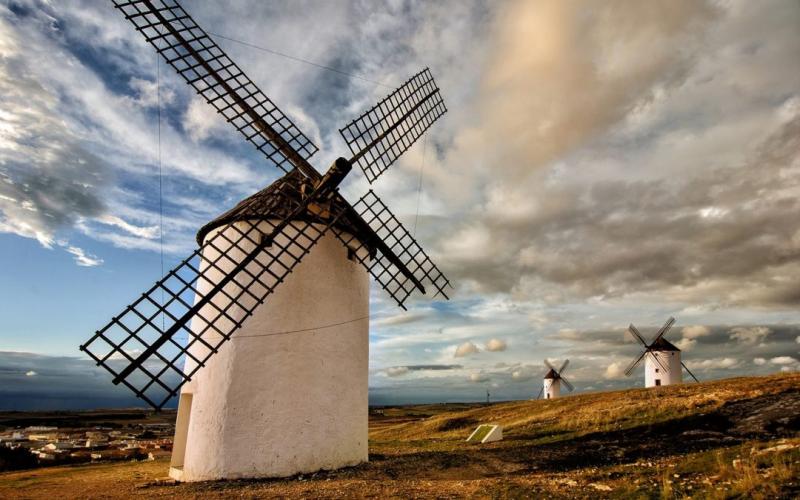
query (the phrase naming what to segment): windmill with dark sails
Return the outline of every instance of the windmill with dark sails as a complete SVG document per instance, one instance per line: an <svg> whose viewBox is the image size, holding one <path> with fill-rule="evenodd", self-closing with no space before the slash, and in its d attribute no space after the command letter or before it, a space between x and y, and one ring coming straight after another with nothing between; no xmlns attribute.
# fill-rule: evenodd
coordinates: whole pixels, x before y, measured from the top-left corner
<svg viewBox="0 0 800 500"><path fill-rule="evenodd" d="M367 460L367 415L369 275L402 307L414 290L447 299L448 280L372 189L352 205L339 193L338 186L356 164L372 184L447 110L429 70L423 70L340 131L353 156L338 159L322 174L308 162L318 148L241 70L175 0L113 0L114 5L192 88L248 141L285 175L200 229L197 249L90 338L80 349L113 375L113 384L123 384L157 410L180 395L170 475L186 481L240 477L282 476L355 464Z"/></svg>
<svg viewBox="0 0 800 500"><path fill-rule="evenodd" d="M647 342L637 328L632 323L626 331L643 345L644 351L625 369L625 375L629 377L641 362L645 360L645 387L663 386L682 383L682 367L697 382L698 380L682 361L680 349L666 339L665 336L675 322L675 318L670 317L656 334L651 341Z"/></svg>
<svg viewBox="0 0 800 500"><path fill-rule="evenodd" d="M544 363L546 368L548 369L543 378L543 385L537 398L552 399L560 397L562 382L569 392L574 391L574 386L565 378L563 377L563 373L569 364L569 359L565 360L559 369L557 369L545 358Z"/></svg>

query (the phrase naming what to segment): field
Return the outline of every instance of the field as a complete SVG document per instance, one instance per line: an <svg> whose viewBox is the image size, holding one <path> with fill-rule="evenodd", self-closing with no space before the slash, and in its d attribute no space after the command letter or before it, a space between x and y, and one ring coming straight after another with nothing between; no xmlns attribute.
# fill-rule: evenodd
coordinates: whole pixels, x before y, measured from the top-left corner
<svg viewBox="0 0 800 500"><path fill-rule="evenodd" d="M164 461L66 466L0 474L0 498L109 498L113 497L250 498L277 496L315 498L352 497L468 497L491 498L519 497L710 498L798 498L800 490L800 373L758 378L739 378L698 384L578 395L554 400L512 402L487 405L431 405L386 408L370 416L370 462L357 467L278 480L246 480L174 485L164 480L169 464ZM483 445L463 442L479 423L502 424L504 441Z"/></svg>

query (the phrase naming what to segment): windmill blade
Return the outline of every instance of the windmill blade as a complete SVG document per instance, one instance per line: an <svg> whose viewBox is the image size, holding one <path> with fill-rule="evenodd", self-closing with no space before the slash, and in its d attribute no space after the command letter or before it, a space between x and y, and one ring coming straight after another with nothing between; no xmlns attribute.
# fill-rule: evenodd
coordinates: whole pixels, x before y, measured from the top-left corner
<svg viewBox="0 0 800 500"><path fill-rule="evenodd" d="M113 0L114 4L166 61L190 85L250 142L274 164L286 172L295 167L299 169L308 177L317 180L321 175L306 161L319 149L296 126L242 71L175 0Z"/></svg>
<svg viewBox="0 0 800 500"><path fill-rule="evenodd" d="M569 364L569 360L568 359L564 361L564 362L558 371L557 372L560 376Z"/></svg>
<svg viewBox="0 0 800 500"><path fill-rule="evenodd" d="M203 367L253 312L287 277L302 259L344 212L344 207L330 208L331 216L326 220L308 215L308 205L323 196L325 187L317 187L306 199L299 195L306 180L298 173L280 180L268 206L256 206L261 198L251 197L249 213L264 213L263 221L254 216L244 220L230 220L205 239L204 244L95 334L80 348L114 376L114 384L122 383L156 409L162 408L199 369ZM274 203L288 207L286 217L281 220L275 218Z"/></svg>
<svg viewBox="0 0 800 500"><path fill-rule="evenodd" d="M630 375L633 371L639 364L644 358L648 352L646 350L641 353L641 355L637 358L626 368L625 372L624 372L626 376L630 376Z"/></svg>
<svg viewBox="0 0 800 500"><path fill-rule="evenodd" d="M543 394L544 389L543 385L540 389L540 391L536 399L541 399L541 398Z"/></svg>
<svg viewBox="0 0 800 500"><path fill-rule="evenodd" d="M411 78L404 84L369 110L339 130L353 155L351 163L359 165L370 184L387 169L440 117L447 111L438 89L430 72L427 68Z"/></svg>
<svg viewBox="0 0 800 500"><path fill-rule="evenodd" d="M442 273L416 241L383 202L370 189L353 207L358 217L367 224L369 231L368 235L352 235L334 226L333 231L343 244L353 251L356 258L370 273L388 294L405 310L404 302L416 287L425 293L424 285L430 285L435 291L434 297L440 295L447 299L446 289L451 286L449 281Z"/></svg>
<svg viewBox="0 0 800 500"><path fill-rule="evenodd" d="M681 363L682 367L686 370L689 375L695 380L695 382L699 383L699 381L696 377L682 361Z"/></svg>
<svg viewBox="0 0 800 500"><path fill-rule="evenodd" d="M647 342L638 330L633 324L630 324L628 329L627 331L633 336L637 339L646 347L648 346Z"/></svg>
<svg viewBox="0 0 800 500"><path fill-rule="evenodd" d="M675 321L675 317L670 317L667 321L657 333L653 338L649 345L651 345L660 339L664 335L665 335L670 328L671 328Z"/></svg>
<svg viewBox="0 0 800 500"><path fill-rule="evenodd" d="M544 365L545 363L546 367L554 371L556 371L555 367L550 363L548 359L545 358L544 361Z"/></svg>
<svg viewBox="0 0 800 500"><path fill-rule="evenodd" d="M560 377L560 379L565 385L570 392L571 392L574 390L574 386L566 379L564 377Z"/></svg>

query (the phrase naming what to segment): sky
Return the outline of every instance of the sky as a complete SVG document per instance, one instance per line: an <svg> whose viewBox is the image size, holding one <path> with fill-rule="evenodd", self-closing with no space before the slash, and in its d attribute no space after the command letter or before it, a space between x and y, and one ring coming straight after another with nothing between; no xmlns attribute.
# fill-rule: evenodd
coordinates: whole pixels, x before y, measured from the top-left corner
<svg viewBox="0 0 800 500"><path fill-rule="evenodd" d="M373 186L455 285L449 302L416 297L404 313L373 283L370 310L370 403L377 404L470 400L531 398L539 392L544 360L571 362L565 375L580 392L642 386L643 369L626 378L622 372L640 348L624 331L633 322L648 337L671 315L678 320L666 337L683 350L684 361L700 380L800 370L800 3L793 1L572 2L568 1L231 1L224 10L211 0L184 0L184 6L207 31L292 56L288 58L219 37L217 42L320 149L312 161L321 171L347 149L337 130L424 67L430 67L450 111ZM141 404L79 352L77 347L189 252L198 228L280 174L193 94L109 2L97 0L35 1L0 1L0 409L84 408ZM342 190L353 201L368 188L364 177L353 171Z"/></svg>

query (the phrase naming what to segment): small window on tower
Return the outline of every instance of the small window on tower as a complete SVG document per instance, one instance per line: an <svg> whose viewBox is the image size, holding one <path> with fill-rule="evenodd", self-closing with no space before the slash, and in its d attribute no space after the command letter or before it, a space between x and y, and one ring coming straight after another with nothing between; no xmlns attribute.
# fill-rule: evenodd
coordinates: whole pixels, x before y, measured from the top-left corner
<svg viewBox="0 0 800 500"><path fill-rule="evenodd" d="M659 373L659 368L655 368L655 373Z"/></svg>
<svg viewBox="0 0 800 500"><path fill-rule="evenodd" d="M347 247L347 259L351 261L355 261L356 259L356 253L352 248L348 247Z"/></svg>
<svg viewBox="0 0 800 500"><path fill-rule="evenodd" d="M657 386L661 386L661 380L659 379L655 379L655 385Z"/></svg>

